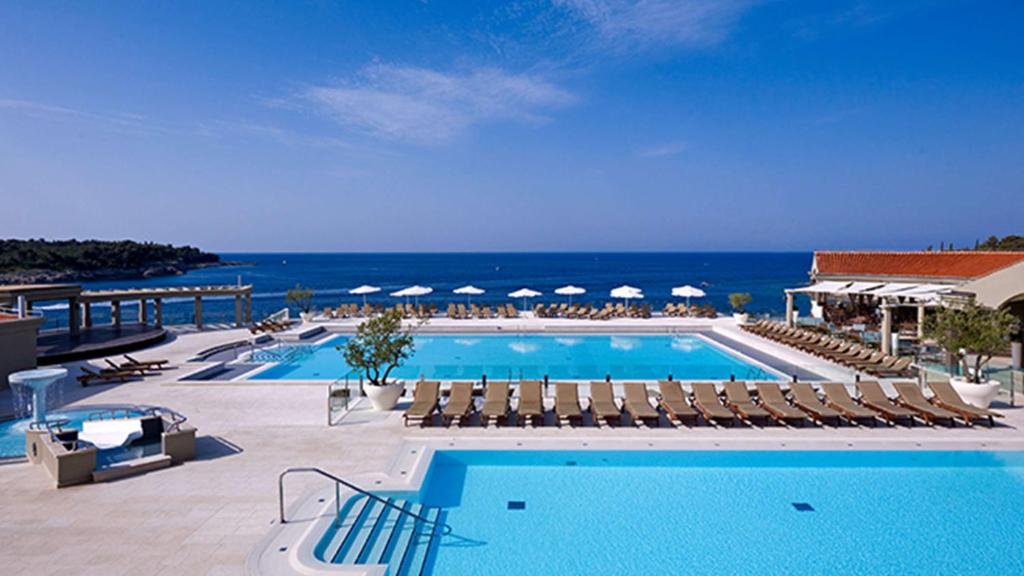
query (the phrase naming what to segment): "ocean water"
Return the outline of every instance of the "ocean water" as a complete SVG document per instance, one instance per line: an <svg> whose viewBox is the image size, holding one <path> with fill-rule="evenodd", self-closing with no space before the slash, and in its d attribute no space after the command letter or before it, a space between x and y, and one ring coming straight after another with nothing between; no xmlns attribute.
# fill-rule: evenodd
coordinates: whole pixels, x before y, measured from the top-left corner
<svg viewBox="0 0 1024 576"><path fill-rule="evenodd" d="M404 379L476 380L485 374L492 379L541 379L546 375L553 380L600 380L610 375L617 380L638 379L650 380L667 378L669 374L679 380L726 380L733 376L739 379L772 380L776 377L698 336L690 335L547 335L490 335L469 334L465 335L419 335L414 338L416 352L408 361L392 373L393 377ZM334 380L351 371L335 347L347 341L347 337L337 336L317 346L285 347L289 354L267 352L268 359L288 358L280 363L254 376L254 380Z"/></svg>
<svg viewBox="0 0 1024 576"><path fill-rule="evenodd" d="M535 301L562 302L566 298L553 295L553 289L570 283L586 288L589 292L573 301L597 303L608 301L608 292L617 285L628 284L644 289L646 302L659 309L669 300L671 287L686 284L703 287L708 296L693 303L708 303L727 313L729 292L750 292L754 298L749 311L781 313L784 309L783 288L806 284L813 254L809 253L456 253L436 254L222 253L224 259L252 263L244 266L194 270L182 276L84 283L87 289L221 284L250 283L254 285L253 314L258 319L283 307L285 291L297 283L314 288L317 309L362 300L347 294L348 290L364 283L383 287L382 292L369 297L370 302L388 304L399 301L386 294L413 284L432 286L435 292L419 301L440 305L465 299L450 292L468 283L488 291L473 302L492 303L509 301L507 293L526 286L545 293ZM204 316L207 322L232 322L235 306L232 299L219 300L204 300ZM192 301L167 301L164 308L165 323L192 323ZM48 316L48 327L66 326L66 314L62 302L40 307ZM94 322L105 322L109 317L109 309L94 307ZM131 302L122 307L126 319L135 317L138 308Z"/></svg>
<svg viewBox="0 0 1024 576"><path fill-rule="evenodd" d="M443 520L454 529L451 535L443 537L429 574L452 576L476 574L766 574L866 574L881 575L1024 574L1024 524L1018 518L1024 502L1024 452L466 452L446 451L435 454L421 497L428 505L444 507ZM509 501L524 502L523 509L510 509ZM811 509L800 512L795 504L806 504Z"/></svg>

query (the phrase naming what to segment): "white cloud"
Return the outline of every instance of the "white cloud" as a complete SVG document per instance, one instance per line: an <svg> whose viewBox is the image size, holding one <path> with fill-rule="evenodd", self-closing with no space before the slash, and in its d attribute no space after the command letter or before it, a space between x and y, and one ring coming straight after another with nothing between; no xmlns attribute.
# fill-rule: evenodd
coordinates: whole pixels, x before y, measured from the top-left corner
<svg viewBox="0 0 1024 576"><path fill-rule="evenodd" d="M463 73L446 73L424 68L378 64L367 67L353 77L325 85L308 87L299 93L300 98L340 123L378 137L420 143L437 143L449 141L473 126L490 122L509 121L537 124L549 121L544 111L573 103L574 96L543 78L526 74L514 74L493 68L482 68Z"/></svg>
<svg viewBox="0 0 1024 576"><path fill-rule="evenodd" d="M754 4L756 0L551 0L555 5L568 10L574 15L593 27L604 47L619 51L629 51L660 45L679 45L695 47L702 47L716 44L726 38L741 15Z"/></svg>
<svg viewBox="0 0 1024 576"><path fill-rule="evenodd" d="M637 150L636 155L641 157L650 158L673 156L678 154L686 150L688 146L686 142L679 141L675 142L668 142L650 146Z"/></svg>
<svg viewBox="0 0 1024 576"><path fill-rule="evenodd" d="M31 117L54 121L66 121L75 120L92 122L109 129L156 132L164 132L166 128L152 122L145 116L131 112L105 113L97 113L61 106L27 100L0 98L0 111L6 111Z"/></svg>

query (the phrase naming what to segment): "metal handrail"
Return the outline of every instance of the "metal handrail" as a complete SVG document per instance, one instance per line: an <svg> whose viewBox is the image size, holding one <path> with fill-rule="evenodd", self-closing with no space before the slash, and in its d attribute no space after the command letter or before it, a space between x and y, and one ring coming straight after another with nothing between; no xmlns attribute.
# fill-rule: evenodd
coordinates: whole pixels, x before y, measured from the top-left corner
<svg viewBox="0 0 1024 576"><path fill-rule="evenodd" d="M412 517L426 524L442 528L442 535L449 535L453 529L447 524L443 524L435 520L430 520L418 514L409 511L391 502L319 468L315 467L292 467L284 470L279 476L279 518L281 524L286 524L284 501L284 480L287 475L294 473L314 473L335 481L335 524L340 520L340 493L339 484L348 488L395 510L399 513Z"/></svg>

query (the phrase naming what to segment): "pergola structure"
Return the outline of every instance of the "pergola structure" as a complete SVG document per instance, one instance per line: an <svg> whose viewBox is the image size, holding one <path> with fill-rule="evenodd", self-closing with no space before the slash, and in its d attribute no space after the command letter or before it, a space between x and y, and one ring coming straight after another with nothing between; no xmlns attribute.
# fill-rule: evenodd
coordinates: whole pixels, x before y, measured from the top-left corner
<svg viewBox="0 0 1024 576"><path fill-rule="evenodd" d="M76 336L82 328L93 327L91 308L94 303L111 303L111 325L120 326L122 319L121 306L123 302L139 302L139 324L149 323L147 302L152 301L154 309L153 325L160 327L163 323L163 300L170 298L194 298L195 324L201 329L203 325L203 308L202 301L204 297L235 297L235 324L240 327L251 321L251 309L252 285L240 285L94 290L82 290L80 286L73 284L54 284L50 285L24 285L0 286L0 305L19 310L24 314L31 310L34 302L67 300L68 304L68 319L69 333Z"/></svg>
<svg viewBox="0 0 1024 576"><path fill-rule="evenodd" d="M795 295L803 293L816 298L859 296L877 305L881 312L881 346L884 353L892 353L893 309L904 306L917 307L918 331L920 337L927 308L955 301L971 300L995 308L1004 307L1024 320L1024 252L951 251L947 252L815 252L810 276L812 285L786 290L786 321L791 327L794 323Z"/></svg>

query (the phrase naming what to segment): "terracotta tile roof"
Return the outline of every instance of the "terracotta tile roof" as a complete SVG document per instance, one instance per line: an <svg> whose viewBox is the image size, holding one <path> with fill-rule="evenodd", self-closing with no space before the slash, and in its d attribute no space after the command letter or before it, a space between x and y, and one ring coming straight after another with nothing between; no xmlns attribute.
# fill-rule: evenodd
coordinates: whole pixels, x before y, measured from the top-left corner
<svg viewBox="0 0 1024 576"><path fill-rule="evenodd" d="M946 278L975 278L985 276L1004 268L1024 261L1024 252L985 252L963 251L935 252L833 252L815 252L816 273L823 275L925 277Z"/></svg>

